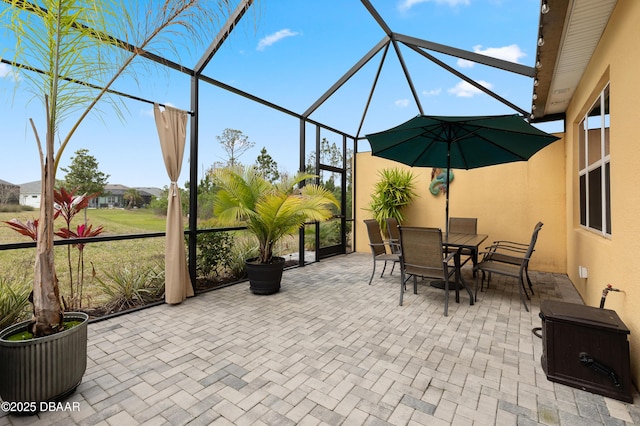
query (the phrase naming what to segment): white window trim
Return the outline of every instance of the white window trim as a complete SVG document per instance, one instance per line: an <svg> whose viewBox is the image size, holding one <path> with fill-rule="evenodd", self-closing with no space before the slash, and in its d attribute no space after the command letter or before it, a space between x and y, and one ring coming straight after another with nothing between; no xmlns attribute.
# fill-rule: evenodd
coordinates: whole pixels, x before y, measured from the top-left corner
<svg viewBox="0 0 640 426"><path fill-rule="evenodd" d="M606 135L605 106L605 91L609 88L610 84L608 82L599 94L597 100L593 102L580 122L586 124L578 130L584 133L584 160L585 168L579 170L578 178L585 176L586 214L586 226L578 221L580 227L591 232L597 233L607 238L611 238L612 234L607 227L607 217L606 201L607 197L606 186L606 165L610 163L610 154L605 155L605 139ZM599 168L601 169L601 179L600 183L602 191L601 203L602 225L602 231L589 226L590 222L589 195L589 172ZM588 151L589 153L589 128L588 123L589 117L589 113L598 102L600 103L600 159L589 165Z"/></svg>

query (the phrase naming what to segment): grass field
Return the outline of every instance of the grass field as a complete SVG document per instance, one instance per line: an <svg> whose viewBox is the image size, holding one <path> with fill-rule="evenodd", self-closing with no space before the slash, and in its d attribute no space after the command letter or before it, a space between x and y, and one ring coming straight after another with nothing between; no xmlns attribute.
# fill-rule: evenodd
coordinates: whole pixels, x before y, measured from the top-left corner
<svg viewBox="0 0 640 426"><path fill-rule="evenodd" d="M88 243L84 247L84 288L82 302L82 309L100 308L113 301L100 287L99 282L134 285L142 280L147 280L164 272L164 237ZM86 221L94 227L104 226L103 235L122 235L161 232L165 231L165 217L157 216L151 210L88 209ZM32 287L35 248L0 250L0 283ZM55 247L55 264L61 295L69 301L71 276L75 287L78 282L78 248L69 245ZM24 222L38 218L38 210L18 213L8 213L0 212L0 244L29 242L29 238L21 235L2 222L15 218ZM255 249L255 243L251 239L248 247L242 232L237 230L233 235L234 256L237 265L243 266L246 257L249 247ZM278 246L278 255L282 256L297 252L298 236L292 236L283 239ZM84 222L84 213L79 213L74 219L71 225L71 229ZM56 230L64 226L64 221L60 217L56 221ZM237 266L232 269L237 272Z"/></svg>
<svg viewBox="0 0 640 426"><path fill-rule="evenodd" d="M84 249L85 283L83 307L98 306L106 301L97 286L97 280L109 281L108 276L124 269L142 271L146 268L155 267L161 270L164 264L164 237L87 244ZM161 232L165 230L165 217L155 215L151 210L88 209L87 220L95 228L102 225L104 229L103 235L119 235L152 232ZM6 280L13 282L22 282L29 286L33 278L33 269L35 248L0 251L0 274ZM58 277L62 295L69 295L70 278L68 248L71 254L71 268L75 283L77 280L78 249L70 246L56 246L55 251L56 273ZM28 238L21 235L1 223L14 218L24 221L38 218L38 210L19 213L0 213L0 244L8 243L29 242ZM72 230L85 219L82 213L75 217L71 226ZM64 222L60 218L56 220L56 230L64 226Z"/></svg>
<svg viewBox="0 0 640 426"><path fill-rule="evenodd" d="M87 219L88 223L93 225L94 229L101 225L104 227L104 235L113 235L152 232L161 232L165 230L165 217L156 215L151 210L143 209L132 210L110 209L87 209ZM1 223L0 230L0 244L5 243L11 243L28 241L29 240ZM18 213L8 212L0 212L0 222L8 221L13 218L17 218L23 222L30 220L37 219L39 212L36 210ZM74 218L71 228L73 229L79 224L84 223L84 215L81 213ZM64 226L64 222L60 218L56 220L56 229Z"/></svg>

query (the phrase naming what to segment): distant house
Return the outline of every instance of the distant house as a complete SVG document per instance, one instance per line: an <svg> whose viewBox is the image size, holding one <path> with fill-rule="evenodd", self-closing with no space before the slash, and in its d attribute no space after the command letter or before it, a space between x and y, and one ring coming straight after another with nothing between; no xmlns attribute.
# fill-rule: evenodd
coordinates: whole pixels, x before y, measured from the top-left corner
<svg viewBox="0 0 640 426"><path fill-rule="evenodd" d="M107 208L124 208L126 204L125 205L124 196L125 192L130 188L123 185L117 184L107 184L104 188L104 194L91 201L90 207Z"/></svg>
<svg viewBox="0 0 640 426"><path fill-rule="evenodd" d="M19 201L20 188L19 186L6 181L0 179L0 204L17 204Z"/></svg>
<svg viewBox="0 0 640 426"><path fill-rule="evenodd" d="M19 202L21 205L30 206L36 208L40 208L41 186L41 181L40 180L21 184L19 186Z"/></svg>
<svg viewBox="0 0 640 426"><path fill-rule="evenodd" d="M124 198L125 193L131 189L137 190L143 201L138 207L146 206L154 199L162 195L163 189L152 187L131 188L120 184L106 184L104 191L104 195L90 201L89 207L94 208L125 208L127 203ZM40 199L41 181L35 181L19 185L19 204L31 206L35 208L40 208ZM0 180L0 185L4 182Z"/></svg>
<svg viewBox="0 0 640 426"><path fill-rule="evenodd" d="M164 195L164 190L160 188L154 187L138 187L136 188L143 199L143 205L148 205L151 201Z"/></svg>
<svg viewBox="0 0 640 426"><path fill-rule="evenodd" d="M148 205L154 199L162 195L163 189L152 187L136 187L132 188L119 184L107 184L104 190L104 194L96 199L92 200L90 207L107 208L126 208L128 203L125 199L125 195L130 189L135 189L143 200L137 207L142 207Z"/></svg>

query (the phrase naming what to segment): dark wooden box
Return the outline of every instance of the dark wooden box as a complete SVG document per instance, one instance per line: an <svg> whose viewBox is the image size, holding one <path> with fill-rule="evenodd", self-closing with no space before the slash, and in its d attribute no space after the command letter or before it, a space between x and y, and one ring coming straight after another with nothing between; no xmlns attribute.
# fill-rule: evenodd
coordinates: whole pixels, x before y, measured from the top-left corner
<svg viewBox="0 0 640 426"><path fill-rule="evenodd" d="M544 300L541 304L542 334L543 353L541 359L542 367L549 380L626 402L633 402L630 371L629 345L627 337L630 332L615 311L559 301Z"/></svg>

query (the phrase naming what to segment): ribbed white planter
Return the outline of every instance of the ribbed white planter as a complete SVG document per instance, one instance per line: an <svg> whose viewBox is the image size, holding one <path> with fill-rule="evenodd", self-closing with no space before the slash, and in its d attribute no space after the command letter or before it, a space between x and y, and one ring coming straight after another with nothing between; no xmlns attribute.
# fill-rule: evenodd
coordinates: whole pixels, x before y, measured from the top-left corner
<svg viewBox="0 0 640 426"><path fill-rule="evenodd" d="M40 402L57 400L71 394L80 383L86 369L87 359L87 337L88 315L80 312L68 312L64 314L64 321L82 321L82 323L67 330L49 336L22 341L9 341L5 339L10 335L25 330L29 323L28 321L13 325L0 332L0 397L6 402Z"/></svg>

